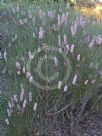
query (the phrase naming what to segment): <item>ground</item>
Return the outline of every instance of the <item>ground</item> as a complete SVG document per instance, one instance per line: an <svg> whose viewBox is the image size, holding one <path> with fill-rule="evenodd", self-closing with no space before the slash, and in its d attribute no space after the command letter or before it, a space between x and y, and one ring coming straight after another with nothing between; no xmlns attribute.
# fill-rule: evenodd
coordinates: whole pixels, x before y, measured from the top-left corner
<svg viewBox="0 0 102 136"><path fill-rule="evenodd" d="M89 119L85 120L78 125L75 131L75 133L76 135L74 136L102 136L102 114L94 113L93 112L93 116L92 114ZM52 132L51 136L70 136L69 130L69 126L67 124L69 123L59 123L56 129Z"/></svg>

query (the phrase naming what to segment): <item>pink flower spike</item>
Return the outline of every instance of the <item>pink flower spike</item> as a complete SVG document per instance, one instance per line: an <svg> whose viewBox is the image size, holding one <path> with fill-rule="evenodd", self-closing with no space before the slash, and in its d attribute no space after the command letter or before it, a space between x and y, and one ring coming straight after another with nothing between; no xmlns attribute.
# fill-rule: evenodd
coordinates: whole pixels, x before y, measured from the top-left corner
<svg viewBox="0 0 102 136"><path fill-rule="evenodd" d="M18 3L16 9L18 13L20 10L19 4Z"/></svg>
<svg viewBox="0 0 102 136"><path fill-rule="evenodd" d="M75 36L75 32L73 26L71 26L71 33L73 37Z"/></svg>
<svg viewBox="0 0 102 136"><path fill-rule="evenodd" d="M39 32L39 39L43 39L45 32L42 27L40 27Z"/></svg>
<svg viewBox="0 0 102 136"><path fill-rule="evenodd" d="M67 9L71 8L70 7L70 5L68 1L67 3Z"/></svg>
<svg viewBox="0 0 102 136"><path fill-rule="evenodd" d="M32 92L29 92L29 102L32 102Z"/></svg>
<svg viewBox="0 0 102 136"><path fill-rule="evenodd" d="M19 71L17 71L17 74L20 75L22 73Z"/></svg>
<svg viewBox="0 0 102 136"><path fill-rule="evenodd" d="M33 31L33 38L35 38L35 33Z"/></svg>
<svg viewBox="0 0 102 136"><path fill-rule="evenodd" d="M38 53L41 52L41 48L39 46L38 49Z"/></svg>
<svg viewBox="0 0 102 136"><path fill-rule="evenodd" d="M33 108L34 111L36 111L37 107L37 103L35 101Z"/></svg>
<svg viewBox="0 0 102 136"><path fill-rule="evenodd" d="M70 52L73 53L74 51L74 49L75 45L73 43L71 46Z"/></svg>
<svg viewBox="0 0 102 136"><path fill-rule="evenodd" d="M56 68L58 66L58 62L57 57L54 57L54 61Z"/></svg>
<svg viewBox="0 0 102 136"><path fill-rule="evenodd" d="M83 83L86 85L87 85L89 81L87 80Z"/></svg>
<svg viewBox="0 0 102 136"><path fill-rule="evenodd" d="M65 23L67 26L68 22L68 11L66 14L66 19Z"/></svg>
<svg viewBox="0 0 102 136"><path fill-rule="evenodd" d="M26 78L29 79L31 75L31 73L30 72L26 72Z"/></svg>
<svg viewBox="0 0 102 136"><path fill-rule="evenodd" d="M30 76L29 79L29 83L33 83L33 76Z"/></svg>
<svg viewBox="0 0 102 136"><path fill-rule="evenodd" d="M91 82L91 84L95 84L96 80L97 79L93 79Z"/></svg>
<svg viewBox="0 0 102 136"><path fill-rule="evenodd" d="M7 53L5 49L4 56L5 61L7 61Z"/></svg>
<svg viewBox="0 0 102 136"><path fill-rule="evenodd" d="M12 106L12 105L10 101L8 102L8 106L11 110Z"/></svg>
<svg viewBox="0 0 102 136"><path fill-rule="evenodd" d="M75 22L71 27L71 33L73 37L75 37L77 30L77 23Z"/></svg>
<svg viewBox="0 0 102 136"><path fill-rule="evenodd" d="M34 57L34 56L30 51L28 52L29 58L31 61Z"/></svg>
<svg viewBox="0 0 102 136"><path fill-rule="evenodd" d="M5 74L7 69L5 67L2 72L4 74Z"/></svg>
<svg viewBox="0 0 102 136"><path fill-rule="evenodd" d="M80 54L78 54L77 57L77 61L80 61Z"/></svg>
<svg viewBox="0 0 102 136"><path fill-rule="evenodd" d="M61 24L61 18L59 14L58 15L58 24L59 28Z"/></svg>
<svg viewBox="0 0 102 136"><path fill-rule="evenodd" d="M70 48L68 44L66 46L67 52L70 51Z"/></svg>
<svg viewBox="0 0 102 136"><path fill-rule="evenodd" d="M92 48L94 45L94 38L89 44L89 48Z"/></svg>
<svg viewBox="0 0 102 136"><path fill-rule="evenodd" d="M24 75L26 71L25 67L24 66L22 71L23 73Z"/></svg>
<svg viewBox="0 0 102 136"><path fill-rule="evenodd" d="M20 18L19 23L21 25L23 25L24 24L22 20Z"/></svg>
<svg viewBox="0 0 102 136"><path fill-rule="evenodd" d="M26 98L23 103L23 108L25 108L27 103L27 102Z"/></svg>
<svg viewBox="0 0 102 136"><path fill-rule="evenodd" d="M67 37L68 36L64 35L64 44L67 44Z"/></svg>
<svg viewBox="0 0 102 136"><path fill-rule="evenodd" d="M18 102L18 100L17 95L13 95L14 102Z"/></svg>
<svg viewBox="0 0 102 136"><path fill-rule="evenodd" d="M48 11L48 17L52 19L54 18L54 12L52 11Z"/></svg>
<svg viewBox="0 0 102 136"><path fill-rule="evenodd" d="M66 21L66 15L67 14L63 13L61 19L61 23L65 23Z"/></svg>
<svg viewBox="0 0 102 136"><path fill-rule="evenodd" d="M9 109L7 109L8 118L9 117L11 117L11 113Z"/></svg>
<svg viewBox="0 0 102 136"><path fill-rule="evenodd" d="M0 59L2 59L2 55L0 51Z"/></svg>
<svg viewBox="0 0 102 136"><path fill-rule="evenodd" d="M24 89L21 83L21 88L20 101L22 102L24 97L25 91L24 93Z"/></svg>
<svg viewBox="0 0 102 136"><path fill-rule="evenodd" d="M18 62L16 62L16 69L20 70L21 68L20 63Z"/></svg>
<svg viewBox="0 0 102 136"><path fill-rule="evenodd" d="M62 36L58 35L58 44L60 47L61 43L61 37Z"/></svg>

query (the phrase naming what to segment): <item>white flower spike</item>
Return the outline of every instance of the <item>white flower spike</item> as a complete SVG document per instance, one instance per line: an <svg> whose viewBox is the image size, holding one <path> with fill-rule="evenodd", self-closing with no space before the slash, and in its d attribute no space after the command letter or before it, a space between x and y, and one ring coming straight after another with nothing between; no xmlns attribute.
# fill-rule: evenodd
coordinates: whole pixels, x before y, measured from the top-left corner
<svg viewBox="0 0 102 136"><path fill-rule="evenodd" d="M74 86L76 83L76 81L78 76L76 75L75 75L73 80L72 83Z"/></svg>
<svg viewBox="0 0 102 136"><path fill-rule="evenodd" d="M37 107L37 103L34 103L33 110L36 111Z"/></svg>
<svg viewBox="0 0 102 136"><path fill-rule="evenodd" d="M64 87L64 92L66 92L68 88L68 86L66 84Z"/></svg>
<svg viewBox="0 0 102 136"><path fill-rule="evenodd" d="M10 124L8 119L7 117L5 121L8 126Z"/></svg>
<svg viewBox="0 0 102 136"><path fill-rule="evenodd" d="M29 102L32 102L32 92L29 92Z"/></svg>
<svg viewBox="0 0 102 136"><path fill-rule="evenodd" d="M62 84L60 80L58 83L58 89L61 89Z"/></svg>
<svg viewBox="0 0 102 136"><path fill-rule="evenodd" d="M23 103L23 108L25 108L27 103L27 102L26 98Z"/></svg>

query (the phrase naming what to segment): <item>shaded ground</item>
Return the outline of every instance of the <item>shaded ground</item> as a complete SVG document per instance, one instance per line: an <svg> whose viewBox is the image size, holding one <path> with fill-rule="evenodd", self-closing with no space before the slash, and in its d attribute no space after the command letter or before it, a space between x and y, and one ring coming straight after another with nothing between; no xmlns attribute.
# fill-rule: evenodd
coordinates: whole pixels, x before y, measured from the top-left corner
<svg viewBox="0 0 102 136"><path fill-rule="evenodd" d="M84 122L78 126L79 136L82 136L80 135L85 136L102 136L102 115L101 114L99 115L95 115L91 116L89 120L85 122Z"/></svg>
<svg viewBox="0 0 102 136"><path fill-rule="evenodd" d="M73 134L72 136L102 136L102 115L100 114L95 114L93 115L87 120L80 123L77 127L74 133L75 133L75 135ZM68 123L59 123L55 129L50 135L51 136L71 136L70 134L69 127L67 124Z"/></svg>

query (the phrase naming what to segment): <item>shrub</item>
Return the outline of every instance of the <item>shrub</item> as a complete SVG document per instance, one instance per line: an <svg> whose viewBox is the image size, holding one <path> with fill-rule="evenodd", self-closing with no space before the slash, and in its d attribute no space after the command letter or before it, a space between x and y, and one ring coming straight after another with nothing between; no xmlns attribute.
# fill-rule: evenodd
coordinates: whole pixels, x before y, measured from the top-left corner
<svg viewBox="0 0 102 136"><path fill-rule="evenodd" d="M7 114L6 122L8 126L8 135L12 136L21 135L47 135L52 126L55 125L58 120L64 121L66 120L70 122L71 130L76 126L83 117L87 115L88 112L94 109L94 105L101 99L101 95L99 94L99 90L101 86L101 79L102 74L101 69L102 65L101 58L102 57L101 52L102 38L100 34L92 36L89 35L87 30L89 26L88 20L80 15L76 14L63 3L58 4L44 5L37 3L31 6L19 5L20 4L11 5L7 9L5 13L2 17L3 21L2 25L7 27L2 27L2 32L5 36L5 39L3 39L2 47L3 53L2 53L5 69L4 74L7 79L6 80L7 87L10 98L8 102ZM32 98L31 102L29 101L30 93ZM36 111L34 110L34 104Z"/></svg>

